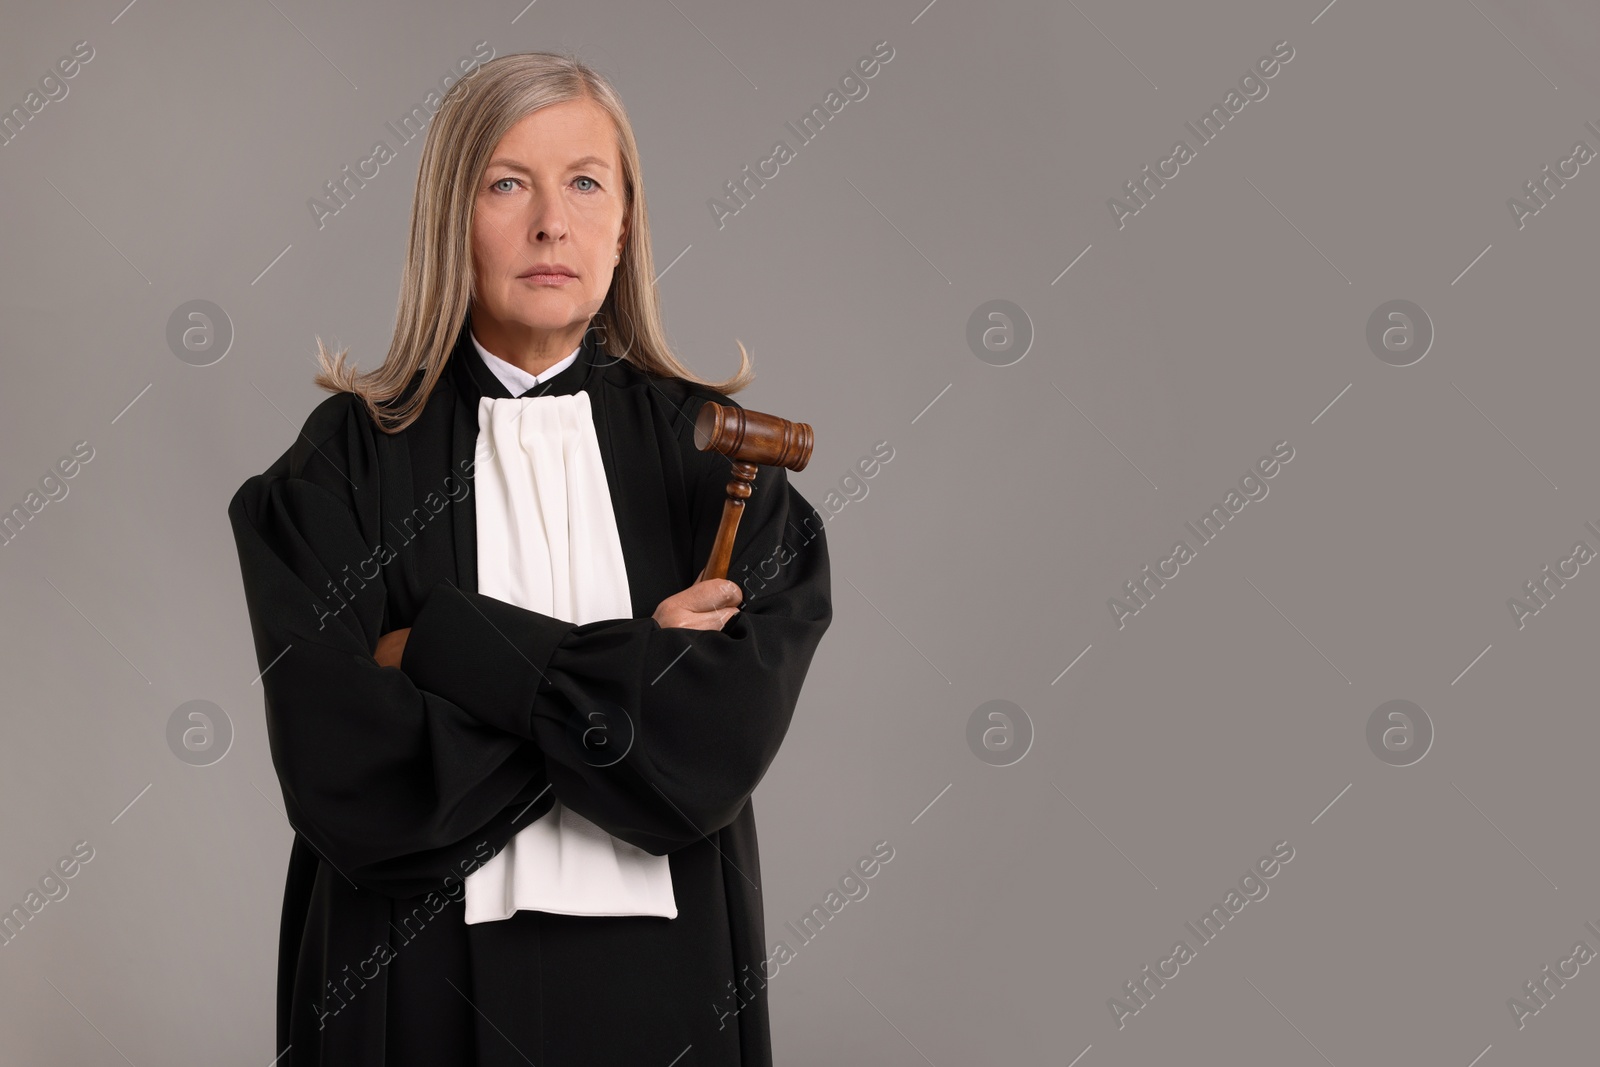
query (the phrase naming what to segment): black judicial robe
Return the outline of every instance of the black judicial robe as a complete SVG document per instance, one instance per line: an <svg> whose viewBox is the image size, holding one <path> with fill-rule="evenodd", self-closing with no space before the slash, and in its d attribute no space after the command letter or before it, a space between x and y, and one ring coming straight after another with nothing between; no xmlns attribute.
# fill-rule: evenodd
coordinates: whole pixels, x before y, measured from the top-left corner
<svg viewBox="0 0 1600 1067"><path fill-rule="evenodd" d="M473 468L479 397L509 395L476 354L464 323L447 367L419 420L395 436L378 429L352 394L333 395L311 412L296 443L263 474L246 480L229 505L259 666L271 752L294 833L280 927L277 1011L278 1067L410 1065L729 1067L771 1064L760 869L750 797L783 741L808 666L831 617L829 566L821 518L778 468L761 466L739 528L728 576L745 588L741 609L719 632L661 627L650 617L661 600L692 585L708 557L724 501L730 461L693 445L693 419L705 399L734 403L721 393L677 379L656 377L610 355L591 328L575 363L525 395L588 393L616 517L635 617L576 625L477 594ZM507 920L465 925L463 878L551 808L555 797L616 837L669 860L678 917L587 917L520 910ZM371 656L382 633L411 627L401 669L379 667Z"/></svg>

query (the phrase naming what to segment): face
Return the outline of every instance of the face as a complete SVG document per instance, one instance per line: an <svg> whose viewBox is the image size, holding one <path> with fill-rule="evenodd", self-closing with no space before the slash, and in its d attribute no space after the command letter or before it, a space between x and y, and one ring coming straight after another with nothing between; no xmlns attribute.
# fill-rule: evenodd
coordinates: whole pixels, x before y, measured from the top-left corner
<svg viewBox="0 0 1600 1067"><path fill-rule="evenodd" d="M606 297L626 233L622 170L615 130L607 113L594 101L579 99L548 106L520 119L497 144L476 194L471 236L475 283L473 311L474 330L487 349L517 362L558 360L577 347L589 322Z"/></svg>

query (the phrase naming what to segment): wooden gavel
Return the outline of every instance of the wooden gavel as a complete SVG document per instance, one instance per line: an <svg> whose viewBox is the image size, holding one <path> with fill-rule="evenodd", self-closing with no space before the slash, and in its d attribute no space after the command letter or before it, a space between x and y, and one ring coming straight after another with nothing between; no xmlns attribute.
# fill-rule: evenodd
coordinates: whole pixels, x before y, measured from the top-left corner
<svg viewBox="0 0 1600 1067"><path fill-rule="evenodd" d="M757 464L782 467L798 472L806 466L813 450L814 434L810 425L747 409L719 404L708 400L700 407L695 424L695 444L700 451L715 450L732 460L732 478L726 487L727 499L709 559L700 580L726 578L738 525L757 473Z"/></svg>

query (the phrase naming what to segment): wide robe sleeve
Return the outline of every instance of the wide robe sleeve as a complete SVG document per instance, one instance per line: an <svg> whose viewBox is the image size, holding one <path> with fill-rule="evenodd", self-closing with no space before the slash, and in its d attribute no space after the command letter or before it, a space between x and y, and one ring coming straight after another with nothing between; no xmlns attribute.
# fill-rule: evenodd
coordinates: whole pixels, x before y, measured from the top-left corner
<svg viewBox="0 0 1600 1067"><path fill-rule="evenodd" d="M228 505L264 692L269 745L292 827L332 866L357 886L401 899L448 887L447 879L489 859L516 831L549 809L549 800L528 811L549 785L537 746L497 728L372 657L379 636L388 630L384 559L378 555L379 432L347 393L330 398L313 412L296 444L265 473L246 480Z"/></svg>
<svg viewBox="0 0 1600 1067"><path fill-rule="evenodd" d="M829 563L821 516L790 483L784 468L761 466L738 530L728 576L745 588L741 609L719 631L661 627L653 618L604 620L575 626L447 585L436 587L413 623L402 666L416 683L509 734L538 742L555 795L572 809L618 838L658 856L693 843L734 822L774 758L790 723L809 664L832 617ZM716 453L685 459L692 464L693 570L708 558L726 496L730 462Z"/></svg>

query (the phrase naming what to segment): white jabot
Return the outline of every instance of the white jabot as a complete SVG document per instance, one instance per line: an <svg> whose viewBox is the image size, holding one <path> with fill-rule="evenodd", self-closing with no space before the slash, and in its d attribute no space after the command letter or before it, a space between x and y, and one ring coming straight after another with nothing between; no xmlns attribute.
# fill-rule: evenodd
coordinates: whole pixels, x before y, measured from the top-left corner
<svg viewBox="0 0 1600 1067"><path fill-rule="evenodd" d="M479 399L479 433L475 459L478 589L482 594L575 624L633 617L627 574L587 392L564 395ZM656 856L618 839L555 799L553 810L520 831L495 857L466 878L465 920L468 924L509 918L517 909L594 916L649 915L672 918L677 916L668 856Z"/></svg>
<svg viewBox="0 0 1600 1067"><path fill-rule="evenodd" d="M536 375L532 374L512 363L487 351L469 329L469 335L484 364L501 382L514 397L519 397L533 387L549 379L575 362L582 345L560 361Z"/></svg>

